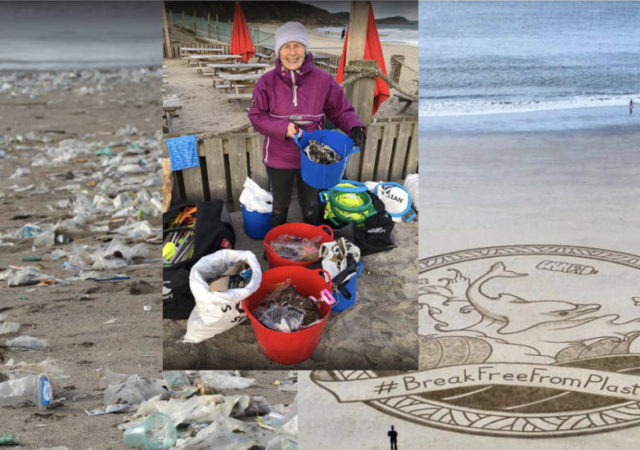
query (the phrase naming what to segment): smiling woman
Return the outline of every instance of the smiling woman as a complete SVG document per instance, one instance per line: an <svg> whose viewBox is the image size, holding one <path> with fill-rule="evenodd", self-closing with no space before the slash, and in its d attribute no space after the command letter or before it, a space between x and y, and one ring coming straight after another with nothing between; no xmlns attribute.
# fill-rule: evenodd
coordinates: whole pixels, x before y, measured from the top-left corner
<svg viewBox="0 0 640 450"><path fill-rule="evenodd" d="M260 77L253 94L252 105L249 111L249 118L255 129L266 137L263 146L263 161L266 165L273 196L273 227L286 223L294 179L297 181L299 202L305 222L316 225L320 223L320 209L317 190L306 184L300 176L300 152L293 139L296 135L301 136L302 130L311 131L324 128L325 117L344 132L349 132L356 145L361 146L365 139L363 126L340 86L332 76L313 65L313 54L308 52L309 44L304 26L297 22L287 22L275 31L275 50L279 57L273 70Z"/></svg>

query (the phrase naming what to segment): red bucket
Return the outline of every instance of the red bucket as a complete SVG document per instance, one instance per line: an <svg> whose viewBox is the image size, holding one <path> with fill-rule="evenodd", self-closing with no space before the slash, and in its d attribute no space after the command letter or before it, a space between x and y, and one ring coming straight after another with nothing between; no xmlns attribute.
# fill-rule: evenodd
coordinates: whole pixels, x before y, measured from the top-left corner
<svg viewBox="0 0 640 450"><path fill-rule="evenodd" d="M256 338L262 352L273 361L283 364L294 364L304 361L312 355L318 344L332 306L324 302L319 302L318 305L323 315L323 319L318 323L302 330L288 333L272 330L262 325L253 314L253 310L276 284L288 280L295 287L299 294L319 298L322 290L327 289L331 292L331 283L329 274L322 269L308 269L303 267L289 266L281 266L263 272L260 287L242 302L242 307L251 321Z"/></svg>
<svg viewBox="0 0 640 450"><path fill-rule="evenodd" d="M268 231L264 238L264 244L266 252L268 264L270 268L281 266L295 266L304 267L317 262L317 260L304 262L298 261L292 261L279 256L269 243L277 239L278 237L286 234L303 238L313 239L318 236L321 236L320 244L327 242L333 241L333 232L332 228L326 225L316 226L304 223L291 223L277 226Z"/></svg>

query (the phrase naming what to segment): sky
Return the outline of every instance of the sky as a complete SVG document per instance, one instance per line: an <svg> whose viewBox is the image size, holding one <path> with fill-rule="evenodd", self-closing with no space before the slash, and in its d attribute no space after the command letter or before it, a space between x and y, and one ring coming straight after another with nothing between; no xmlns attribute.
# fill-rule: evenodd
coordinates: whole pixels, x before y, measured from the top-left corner
<svg viewBox="0 0 640 450"><path fill-rule="evenodd" d="M418 0L414 1L400 1L396 2L388 1L372 1L374 15L376 19L379 19L392 16L402 16L409 20L418 20ZM350 1L304 1L301 3L307 3L326 10L330 12L350 12Z"/></svg>

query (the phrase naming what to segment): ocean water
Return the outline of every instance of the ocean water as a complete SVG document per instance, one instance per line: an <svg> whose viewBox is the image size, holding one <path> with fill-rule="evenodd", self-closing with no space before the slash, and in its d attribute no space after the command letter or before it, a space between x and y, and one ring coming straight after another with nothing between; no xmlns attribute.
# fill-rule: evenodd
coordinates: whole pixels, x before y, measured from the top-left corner
<svg viewBox="0 0 640 450"><path fill-rule="evenodd" d="M628 105L631 98L640 105L640 2L419 2L420 70L420 115L437 119L429 122L435 126L445 126L437 117L489 115L553 110L555 115L536 117L551 127L558 127L557 118L566 116L574 125L603 121L610 123L609 114L617 115L614 125L628 122ZM504 119L476 118L464 122L474 127L491 126L504 126ZM607 107L586 114L582 108ZM525 129L524 118L518 127Z"/></svg>
<svg viewBox="0 0 640 450"><path fill-rule="evenodd" d="M37 71L160 66L162 58L162 35L161 2L0 2L0 71Z"/></svg>
<svg viewBox="0 0 640 450"><path fill-rule="evenodd" d="M376 25L381 42L400 43L414 46L418 46L419 39L418 36L418 25L391 25L386 24L382 25ZM314 30L315 31L329 34L331 37L340 38L343 27L321 27Z"/></svg>

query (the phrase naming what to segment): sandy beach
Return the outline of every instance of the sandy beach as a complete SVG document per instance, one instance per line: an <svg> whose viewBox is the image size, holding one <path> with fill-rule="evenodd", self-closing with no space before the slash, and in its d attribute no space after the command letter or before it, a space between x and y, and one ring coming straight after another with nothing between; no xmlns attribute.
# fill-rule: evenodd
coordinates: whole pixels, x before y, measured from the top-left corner
<svg viewBox="0 0 640 450"><path fill-rule="evenodd" d="M128 178L151 177L145 188L151 195L160 190L158 153L160 102L157 94L161 84L159 71L134 69L112 72L87 71L74 73L2 76L5 89L0 104L0 117L3 124L1 148L6 152L0 170L2 193L0 264L4 276L0 285L1 311L7 321L20 323L20 331L1 338L27 335L47 340L45 351L23 352L2 348L5 364L24 362L35 364L48 359L58 370L53 375L54 399L60 400L59 409L41 411L34 407L2 408L3 432L16 433L20 444L30 448L65 445L75 449L81 440L90 448L119 448L121 440L120 432L112 427L122 419L117 414L91 418L81 409L102 406L102 393L98 387L98 375L106 369L144 376L160 376L162 352L158 324L161 317L160 283L162 274L153 259L159 248L151 235L137 241L147 247L147 256L117 269L96 271L94 277L127 276L126 280L99 283L90 279L73 278L82 270L89 272L95 269L86 266L82 269L69 267L67 257L49 259L46 255L81 247L95 254L116 236L115 229L126 223L127 217L112 221L111 216L91 211L91 204L80 203L82 197L94 198L104 187L101 182L109 179L126 191ZM73 231L68 225L62 233L74 241L53 247L32 248L35 238L21 239L15 234L26 224L42 227L88 213ZM122 160L124 154L149 163L147 174L102 173L107 156L94 154L109 146L112 158ZM13 266L37 266L47 277L61 280L57 284L9 286L7 277L21 269L4 270ZM159 212L145 218L153 235L161 229ZM19 168L28 169L31 173L12 178ZM43 258L38 262L22 262L29 257ZM41 165L31 165L44 158L50 162ZM63 155L66 150L75 156L68 159ZM9 370L1 365L0 373Z"/></svg>
<svg viewBox="0 0 640 450"><path fill-rule="evenodd" d="M420 223L420 258L458 250L494 245L521 243L565 243L640 253L640 242L635 231L639 220L637 168L640 163L636 149L640 135L632 125L626 128L606 128L557 132L492 133L461 136L447 135L422 135L420 164L424 182L421 187L421 206L433 212Z"/></svg>
<svg viewBox="0 0 640 450"><path fill-rule="evenodd" d="M161 272L158 259L160 245L156 237L160 232L160 169L159 154L160 74L158 70L133 69L111 72L93 71L0 76L5 95L0 102L0 118L5 126L0 137L2 156L0 201L2 205L0 249L1 298L0 323L19 323L19 331L0 335L0 380L18 372L47 373L53 382L53 406L46 409L29 406L1 407L2 433L15 434L17 445L26 448L124 448L121 429L117 428L136 408L124 413L90 416L85 411L105 407L103 376L107 371L156 379L162 378L161 299ZM126 234L116 229L126 222L148 221L150 232L144 239L130 238L119 251L124 253L135 244L146 246L146 256L104 271L90 267L86 256L82 269L77 259L55 257L59 253L82 247L95 255L119 234L123 239ZM126 192L135 181L139 193L147 189L156 201L154 210L136 203L128 218L114 209L109 213L91 210L90 203L80 203L78 198L91 195L97 205L103 181L110 181L116 192ZM264 396L270 406L291 405L295 399L295 391L281 392L277 384L290 378L288 371L244 372L243 376L256 378L256 384L240 391L228 389L217 392L224 395ZM72 242L54 246L34 248L38 227L59 223L74 216L83 216L76 229L59 228ZM15 273L29 267L36 268L56 282L10 286L9 281ZM5 346L7 341L18 336L31 336L47 341L44 351L21 351ZM110 168L113 161L126 168L124 154L147 166L148 171L119 172ZM15 234L28 222L36 237L21 239ZM108 278L117 275L123 280L96 282L91 277ZM63 151L78 150L72 159L66 159ZM19 168L28 168L31 172L15 178ZM60 207L68 198L76 199L69 207ZM50 163L38 165L43 156ZM42 258L31 263L27 258Z"/></svg>
<svg viewBox="0 0 640 450"><path fill-rule="evenodd" d="M180 115L173 120L175 136L194 133L222 133L245 125L250 126L246 112L247 102L239 103L235 101L229 102L221 90L212 88L212 78L200 76L193 68L188 67L187 62L179 58L171 59L164 58L163 63L163 73L167 76L164 86L164 95L176 95L182 104ZM418 47L409 45L388 43L382 43L387 71L390 71L390 59L392 55L404 55L406 67L402 69L399 85L408 92L413 93L417 91ZM308 36L311 49L320 48L329 53L341 54L343 41L331 37L323 33L308 29ZM397 116L405 104L393 96L392 89L391 96L379 109L373 119L379 119ZM171 39L182 42L187 45L191 42L202 46L202 40L197 42L193 34L172 24L169 25ZM273 33L278 26L269 24L248 24L257 27L262 31ZM417 115L417 103L413 103L403 115L410 117Z"/></svg>

